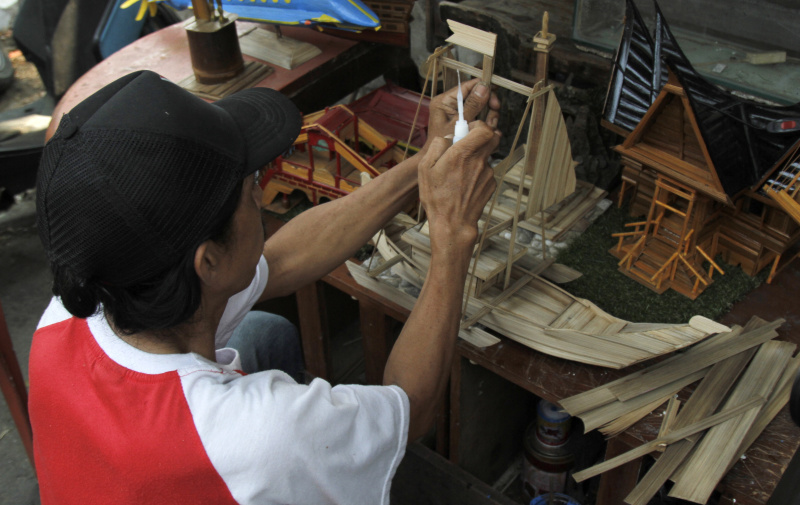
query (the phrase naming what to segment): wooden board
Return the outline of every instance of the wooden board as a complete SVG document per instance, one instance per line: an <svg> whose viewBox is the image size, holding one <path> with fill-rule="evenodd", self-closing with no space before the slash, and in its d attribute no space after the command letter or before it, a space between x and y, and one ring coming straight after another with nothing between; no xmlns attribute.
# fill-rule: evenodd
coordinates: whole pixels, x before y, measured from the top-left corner
<svg viewBox="0 0 800 505"><path fill-rule="evenodd" d="M252 57L280 67L291 70L299 66L322 53L321 49L309 43L283 36L279 38L276 33L263 28L255 28L240 36L239 42L242 53Z"/></svg>
<svg viewBox="0 0 800 505"><path fill-rule="evenodd" d="M262 63L255 61L245 61L244 66L244 71L239 75L228 81L216 84L202 84L197 82L193 74L179 81L178 85L185 89L202 98L214 101L225 97L235 92L252 87L274 71L271 67Z"/></svg>

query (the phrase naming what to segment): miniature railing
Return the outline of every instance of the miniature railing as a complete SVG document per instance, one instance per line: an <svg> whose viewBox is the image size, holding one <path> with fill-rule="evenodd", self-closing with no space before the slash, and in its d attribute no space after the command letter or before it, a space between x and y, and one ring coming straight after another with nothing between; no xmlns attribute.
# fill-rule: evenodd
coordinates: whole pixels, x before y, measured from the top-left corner
<svg viewBox="0 0 800 505"><path fill-rule="evenodd" d="M646 235L647 225L652 224L651 222L645 221L640 222L630 223L625 224L626 227L637 227L633 232L624 232L612 234L613 237L619 238L617 248L617 252L621 252L622 248L623 242L626 237L640 237L632 246L622 259L618 263L618 267L627 262L626 268L629 268L633 260L641 251L644 245ZM645 226L645 229L640 229L639 226Z"/></svg>
<svg viewBox="0 0 800 505"><path fill-rule="evenodd" d="M701 248L697 245L696 249L709 263L709 268L708 275L709 279L713 279L713 272L715 268L723 276L725 273L713 259Z"/></svg>

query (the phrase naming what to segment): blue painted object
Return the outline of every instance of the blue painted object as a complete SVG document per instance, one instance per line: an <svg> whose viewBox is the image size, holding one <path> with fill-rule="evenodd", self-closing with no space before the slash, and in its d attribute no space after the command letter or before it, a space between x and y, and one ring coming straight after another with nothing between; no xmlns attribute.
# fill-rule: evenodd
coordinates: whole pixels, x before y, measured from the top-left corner
<svg viewBox="0 0 800 505"><path fill-rule="evenodd" d="M131 43L140 37L145 22L144 18L137 20L137 11L133 9L122 9L121 4L126 0L114 0L108 7L95 35L95 51L100 58L104 59L123 47Z"/></svg>
<svg viewBox="0 0 800 505"><path fill-rule="evenodd" d="M529 505L581 505L568 495L560 493L548 493L536 497L530 501Z"/></svg>
<svg viewBox="0 0 800 505"><path fill-rule="evenodd" d="M241 19L276 24L313 26L320 25L344 30L359 31L366 29L380 29L380 21L376 14L359 0L222 0L223 10L237 15ZM167 0L168 4L179 10L191 8L191 0Z"/></svg>

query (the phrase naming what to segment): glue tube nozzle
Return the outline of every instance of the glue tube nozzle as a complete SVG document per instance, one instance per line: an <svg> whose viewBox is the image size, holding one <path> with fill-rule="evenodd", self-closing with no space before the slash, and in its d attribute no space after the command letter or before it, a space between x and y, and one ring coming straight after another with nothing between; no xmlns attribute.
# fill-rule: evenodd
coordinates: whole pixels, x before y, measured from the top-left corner
<svg viewBox="0 0 800 505"><path fill-rule="evenodd" d="M460 73L457 69L458 85L457 95L458 113L458 119L455 126L453 142L454 144L468 134L469 130L468 123L464 118L463 105L463 94L461 88L460 77Z"/></svg>

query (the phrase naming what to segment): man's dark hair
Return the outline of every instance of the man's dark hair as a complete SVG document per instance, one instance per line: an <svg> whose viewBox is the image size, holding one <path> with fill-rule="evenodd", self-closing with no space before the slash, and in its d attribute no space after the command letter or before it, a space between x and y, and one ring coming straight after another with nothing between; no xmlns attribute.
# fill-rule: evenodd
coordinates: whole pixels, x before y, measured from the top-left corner
<svg viewBox="0 0 800 505"><path fill-rule="evenodd" d="M118 330L128 334L146 331L162 332L190 320L199 308L201 297L201 285L194 266L195 251L204 240L188 250L180 260L162 272L145 281L127 286L114 285L93 279L85 279L76 275L68 268L51 263L53 278L53 293L61 298L62 304L73 315L80 318L90 317L102 309ZM211 229L208 239L224 245L228 244L230 239L234 213L241 199L242 185L238 185L227 198L217 221Z"/></svg>

